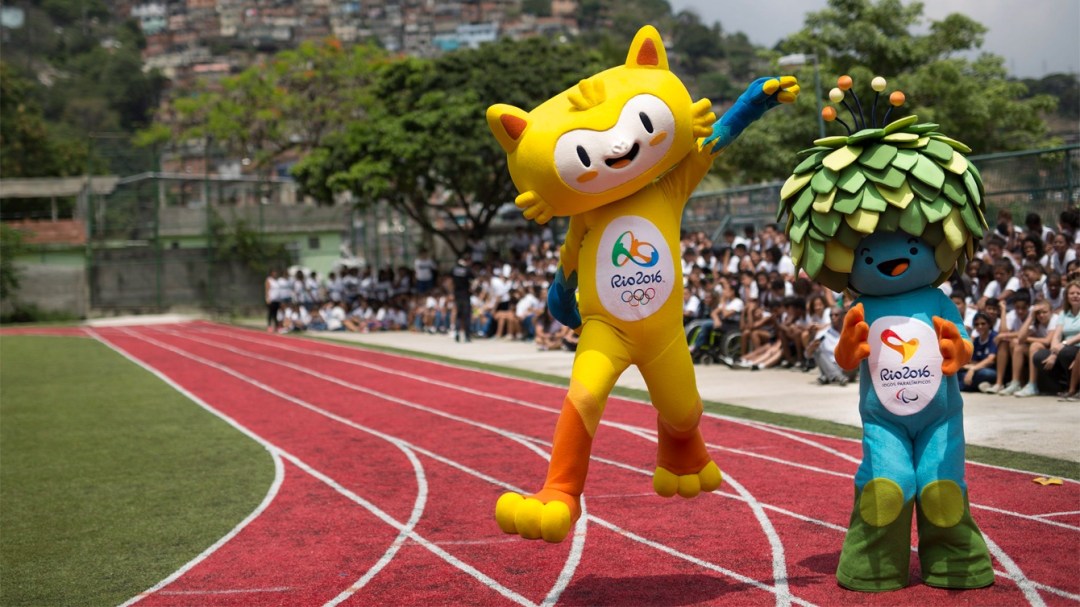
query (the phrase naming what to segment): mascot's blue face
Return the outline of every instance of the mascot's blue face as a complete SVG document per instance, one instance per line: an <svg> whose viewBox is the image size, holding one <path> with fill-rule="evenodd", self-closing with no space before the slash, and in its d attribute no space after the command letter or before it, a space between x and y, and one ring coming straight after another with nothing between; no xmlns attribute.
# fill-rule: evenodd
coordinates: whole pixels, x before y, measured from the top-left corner
<svg viewBox="0 0 1080 607"><path fill-rule="evenodd" d="M876 232L865 237L856 248L850 279L850 283L859 293L876 296L899 294L932 284L940 274L934 256L934 250L920 238L901 231L889 232Z"/></svg>

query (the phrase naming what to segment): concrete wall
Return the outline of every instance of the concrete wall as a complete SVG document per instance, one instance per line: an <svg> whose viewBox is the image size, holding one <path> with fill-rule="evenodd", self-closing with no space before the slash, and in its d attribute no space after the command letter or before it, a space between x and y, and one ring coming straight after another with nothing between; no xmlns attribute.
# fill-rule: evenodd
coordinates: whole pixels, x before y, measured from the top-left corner
<svg viewBox="0 0 1080 607"><path fill-rule="evenodd" d="M92 299L91 306L97 312L126 312L159 311L176 308L227 309L264 306L263 276L257 275L243 263L230 260L212 260L205 249L167 249L162 251L160 262L155 251L148 247L127 247L119 249L96 250L88 279Z"/></svg>
<svg viewBox="0 0 1080 607"><path fill-rule="evenodd" d="M89 293L85 266L77 266L41 264L21 261L15 263L20 272L20 285L16 293L15 300L21 305L32 305L43 311L66 313L84 319L89 313Z"/></svg>

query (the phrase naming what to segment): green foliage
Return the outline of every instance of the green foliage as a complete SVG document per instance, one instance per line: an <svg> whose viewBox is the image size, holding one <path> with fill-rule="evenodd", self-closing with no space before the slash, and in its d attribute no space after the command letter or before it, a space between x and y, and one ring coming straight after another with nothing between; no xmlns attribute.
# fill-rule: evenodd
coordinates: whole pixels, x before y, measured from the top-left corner
<svg viewBox="0 0 1080 607"><path fill-rule="evenodd" d="M418 223L426 232L444 240L454 250L462 253L466 235L483 236L500 205L512 201L516 193L507 171L505 154L489 132L484 116L488 106L500 102L530 109L586 76L607 67L600 64L595 53L576 45L537 38L518 42L508 40L450 53L435 60L410 58L383 65L371 89L371 102L365 119L352 122L343 133L334 135L293 169L305 193L327 199L336 192L349 191L363 204L384 199Z"/></svg>
<svg viewBox="0 0 1080 607"><path fill-rule="evenodd" d="M921 3L902 4L899 0L830 0L827 8L807 15L804 28L778 44L779 53L815 53L820 61L821 92L825 96L840 75L849 74L858 82L868 82L876 74L889 80L889 91L899 88L906 94L908 105L893 111L892 119L913 113L940 125L941 130L962 138L977 154L1032 148L1050 144L1042 114L1053 109L1053 100L1046 96L1029 96L1023 83L1008 78L1001 58L987 53L972 61L955 55L980 47L985 27L965 16L954 14L930 23L926 34L915 34L923 20ZM814 71L812 63L795 71L803 90L796 105L776 111L746 131L740 139L718 162L718 170L746 181L775 178L788 172L796 163L795 152L818 136L818 103L814 93ZM840 125L828 126L828 133L838 134Z"/></svg>
<svg viewBox="0 0 1080 607"><path fill-rule="evenodd" d="M4 393L0 405L0 477L4 532L0 536L0 566L4 573L1 602L5 605L117 605L159 582L220 538L252 511L264 496L273 478L273 464L264 449L151 375L96 341L83 338L6 336L0 341L0 381Z"/></svg>
<svg viewBox="0 0 1080 607"><path fill-rule="evenodd" d="M0 148L0 170L5 177L46 177L82 174L89 169L94 172L114 172L125 167L113 167L108 159L100 158L88 164L87 152L91 135L106 132L129 131L147 125L158 104L166 79L158 70L144 71L140 49L146 43L132 22L115 20L108 5L100 0L49 0L41 3L22 4L26 17L23 28L5 31L2 68L4 84L0 128L3 132Z"/></svg>
<svg viewBox="0 0 1080 607"><path fill-rule="evenodd" d="M306 151L318 146L326 136L340 130L351 121L363 118L373 72L384 59L381 51L367 46L357 46L345 51L337 40L329 39L319 43L305 42L296 49L280 52L265 63L253 66L216 84L204 83L186 97L178 99L175 104L179 119L179 131L175 135L182 140L210 137L234 156L251 159L256 168L265 173L283 154L295 150Z"/></svg>
<svg viewBox="0 0 1080 607"><path fill-rule="evenodd" d="M0 62L0 178L66 176L82 173L85 167L86 145L58 125L50 124L35 97L33 82L19 75L8 63Z"/></svg>
<svg viewBox="0 0 1080 607"><path fill-rule="evenodd" d="M1023 81L1031 95L1049 95L1058 99L1057 114L1074 122L1080 114L1080 79L1074 74L1051 74L1039 79L1027 79Z"/></svg>
<svg viewBox="0 0 1080 607"><path fill-rule="evenodd" d="M978 153L1022 149L1045 144L1045 126L1039 114L1052 108L1052 101L1046 97L1024 98L1027 90L1022 83L1008 80L1003 59L986 53L973 61L955 57L957 53L981 47L985 27L963 15L952 14L939 21L931 22L928 34L911 33L922 21L923 4L913 3L905 6L898 0L831 0L828 9L808 15L805 28L782 43L781 49L793 52L815 51L821 57L825 84L833 82L832 77L861 68L886 77L892 86L902 88L910 101L906 111L941 125L942 130L960 136Z"/></svg>
<svg viewBox="0 0 1080 607"><path fill-rule="evenodd" d="M267 240L264 235L249 226L245 221L241 220L229 227L215 212L210 219L210 241L214 248L214 257L218 259L239 259L256 275L267 275L271 269L288 266L292 261L289 251L284 244Z"/></svg>

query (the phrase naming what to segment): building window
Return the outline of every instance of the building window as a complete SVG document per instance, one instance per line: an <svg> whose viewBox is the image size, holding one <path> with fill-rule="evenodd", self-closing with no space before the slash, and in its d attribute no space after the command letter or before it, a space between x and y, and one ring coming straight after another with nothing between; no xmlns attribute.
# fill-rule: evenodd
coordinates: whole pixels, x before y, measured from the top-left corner
<svg viewBox="0 0 1080 607"><path fill-rule="evenodd" d="M308 238L308 245L309 249L315 250L320 248L320 241L318 236L312 236Z"/></svg>

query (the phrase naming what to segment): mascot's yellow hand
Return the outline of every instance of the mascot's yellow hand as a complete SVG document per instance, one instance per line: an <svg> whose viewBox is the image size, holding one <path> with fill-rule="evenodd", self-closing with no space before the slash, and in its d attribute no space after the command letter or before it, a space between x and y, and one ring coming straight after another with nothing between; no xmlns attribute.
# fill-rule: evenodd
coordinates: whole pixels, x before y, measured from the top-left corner
<svg viewBox="0 0 1080 607"><path fill-rule="evenodd" d="M796 101L798 94L801 90L794 76L783 76L778 79L771 79L763 85L763 91L770 96L776 93L776 100L782 103L793 103ZM777 95L777 91L780 91Z"/></svg>
<svg viewBox="0 0 1080 607"><path fill-rule="evenodd" d="M533 191L528 191L519 195L515 200L515 205L523 211L523 216L528 220L534 221L538 224L545 224L554 216L554 209L540 195Z"/></svg>
<svg viewBox="0 0 1080 607"><path fill-rule="evenodd" d="M694 138L707 137L712 133L712 126L716 119L715 113L711 110L712 104L709 99L702 99L692 104L693 128Z"/></svg>

